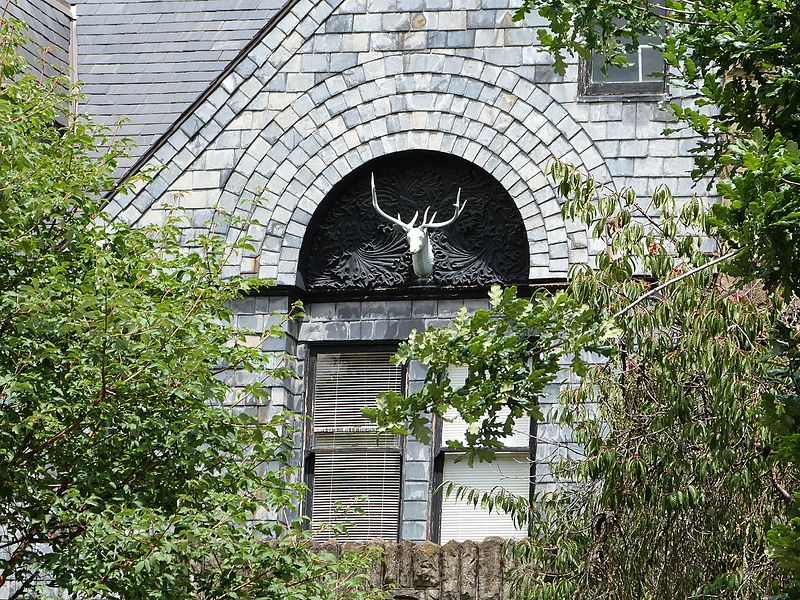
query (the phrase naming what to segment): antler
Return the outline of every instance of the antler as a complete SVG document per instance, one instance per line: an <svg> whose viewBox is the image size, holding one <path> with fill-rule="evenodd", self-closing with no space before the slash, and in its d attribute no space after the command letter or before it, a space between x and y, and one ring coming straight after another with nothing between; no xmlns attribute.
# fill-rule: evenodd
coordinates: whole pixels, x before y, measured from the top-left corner
<svg viewBox="0 0 800 600"><path fill-rule="evenodd" d="M379 207L377 197L374 178L374 172L371 177L372 204L376 211L385 219L407 231L413 227L419 215L418 211L415 213L413 218L407 223L403 222L398 212L397 218L392 217L386 213Z"/></svg>
<svg viewBox="0 0 800 600"><path fill-rule="evenodd" d="M420 228L425 229L440 228L448 225L454 222L458 218L465 208L468 201L465 200L463 206L460 202L460 196L461 188L458 189L456 202L454 204L455 209L453 217L446 221L438 223L434 222L436 211L432 214L430 222L427 221L427 214L428 210L427 208L423 217L423 222Z"/></svg>

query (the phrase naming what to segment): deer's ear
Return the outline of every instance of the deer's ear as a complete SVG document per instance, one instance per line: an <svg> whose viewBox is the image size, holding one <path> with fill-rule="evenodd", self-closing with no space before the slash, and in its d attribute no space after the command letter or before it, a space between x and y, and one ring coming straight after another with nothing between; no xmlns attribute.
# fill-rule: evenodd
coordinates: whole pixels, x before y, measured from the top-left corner
<svg viewBox="0 0 800 600"><path fill-rule="evenodd" d="M396 224L392 224L392 230L397 233L403 236L407 235L406 234L406 231L400 226Z"/></svg>

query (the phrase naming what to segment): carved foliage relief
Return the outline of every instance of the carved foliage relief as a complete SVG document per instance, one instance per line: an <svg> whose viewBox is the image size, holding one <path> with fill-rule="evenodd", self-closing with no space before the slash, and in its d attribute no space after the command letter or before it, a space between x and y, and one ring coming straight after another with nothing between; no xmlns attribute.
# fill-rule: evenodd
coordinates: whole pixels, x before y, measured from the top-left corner
<svg viewBox="0 0 800 600"><path fill-rule="evenodd" d="M410 151L381 157L359 168L331 191L310 225L302 247L300 268L307 289L326 290L345 290L405 287L419 285L412 269L411 257L404 234L377 214L371 205L370 174L374 172L378 199L382 209L407 221L419 210L420 217L428 206L437 213L437 221L452 217L457 190L461 188L461 198L468 201L463 213L453 224L430 232L434 256L434 276L425 285L463 286L526 281L528 273L528 244L522 219L508 193L494 178L480 168L458 157L434 152Z"/></svg>

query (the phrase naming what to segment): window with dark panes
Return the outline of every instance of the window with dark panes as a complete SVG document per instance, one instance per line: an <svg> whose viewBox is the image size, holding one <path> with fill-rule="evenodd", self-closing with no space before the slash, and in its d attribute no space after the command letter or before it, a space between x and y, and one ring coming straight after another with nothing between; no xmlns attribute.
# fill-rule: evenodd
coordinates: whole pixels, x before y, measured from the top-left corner
<svg viewBox="0 0 800 600"><path fill-rule="evenodd" d="M518 496L529 497L531 490L531 439L531 417L518 420L511 434L504 439L504 449L497 452L495 460L490 463L474 462L470 468L466 460L459 460L464 454L450 449L446 444L447 440L465 441L466 423L453 408L446 413L439 434L439 447L436 460L436 483L449 482L485 491L501 488ZM500 511L489 511L471 506L465 499L456 499L454 493L448 497L439 496L440 508L439 512L438 533L439 542L443 544L451 540L462 541L469 540L480 541L489 536L499 536L505 538L521 538L527 535L526 531L515 526L511 516ZM465 384L468 368L452 366L448 369L451 384L456 390Z"/></svg>
<svg viewBox="0 0 800 600"><path fill-rule="evenodd" d="M660 43L660 36L639 36L639 46L637 51L624 54L628 63L625 67L611 64L606 65L604 74L605 56L595 55L590 63L582 62L580 74L582 93L589 96L614 95L662 95L666 89L665 61L662 53L657 47ZM663 7L663 0L656 2L659 8Z"/></svg>
<svg viewBox="0 0 800 600"><path fill-rule="evenodd" d="M391 434L379 434L375 425L362 416L362 408L375 406L378 394L387 391L403 392L404 370L390 362L393 351L388 348L377 351L356 351L316 352L312 358L312 379L307 444L309 449L306 465L310 493L307 512L311 518L315 539L337 539L341 541L364 541L375 538L398 540L401 492L402 438ZM321 523L340 524L349 523L346 533L337 535L329 528L320 528Z"/></svg>

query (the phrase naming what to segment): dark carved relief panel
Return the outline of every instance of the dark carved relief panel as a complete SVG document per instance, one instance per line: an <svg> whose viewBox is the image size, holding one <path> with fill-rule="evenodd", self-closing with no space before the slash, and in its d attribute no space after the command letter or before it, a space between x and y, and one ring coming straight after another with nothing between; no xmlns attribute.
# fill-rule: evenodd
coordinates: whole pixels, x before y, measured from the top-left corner
<svg viewBox="0 0 800 600"><path fill-rule="evenodd" d="M370 175L374 172L378 199L382 209L393 216L399 214L406 223L418 211L421 216L429 205L439 221L452 217L457 190L461 187L461 198L467 205L460 217L451 225L430 231L435 267L433 278L423 284L459 286L520 282L527 279L529 258L526 234L521 217L508 193L494 178L480 168L458 157L434 152L411 151L394 154L371 161L350 175L331 191L310 225L303 244L300 268L307 289L336 290L391 288L420 285L414 274L407 241L402 231L378 215L371 203Z"/></svg>

